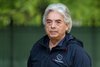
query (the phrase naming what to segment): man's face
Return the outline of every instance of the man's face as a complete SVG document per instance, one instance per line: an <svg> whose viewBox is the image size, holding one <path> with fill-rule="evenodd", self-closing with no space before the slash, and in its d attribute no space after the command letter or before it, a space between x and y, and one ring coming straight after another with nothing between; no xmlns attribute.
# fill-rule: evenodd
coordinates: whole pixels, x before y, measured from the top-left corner
<svg viewBox="0 0 100 67"><path fill-rule="evenodd" d="M53 11L49 12L49 13L46 18L45 29L47 34L50 38L54 38L58 39L65 35L66 30L68 30L68 26L67 25L64 21L64 19L63 14L62 16L59 12Z"/></svg>

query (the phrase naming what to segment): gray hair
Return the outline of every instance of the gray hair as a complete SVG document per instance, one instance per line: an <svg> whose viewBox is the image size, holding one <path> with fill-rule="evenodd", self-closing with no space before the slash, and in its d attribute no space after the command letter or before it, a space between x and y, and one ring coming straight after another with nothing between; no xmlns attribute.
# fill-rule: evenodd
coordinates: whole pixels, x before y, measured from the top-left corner
<svg viewBox="0 0 100 67"><path fill-rule="evenodd" d="M67 8L68 7L60 3L56 3L58 4L52 4L47 7L43 16L43 23L45 26L46 18L47 16L50 11L56 11L60 13L64 16L64 20L67 25L68 23L68 29L67 33L69 33L71 31L72 25L72 19L71 18L69 9Z"/></svg>

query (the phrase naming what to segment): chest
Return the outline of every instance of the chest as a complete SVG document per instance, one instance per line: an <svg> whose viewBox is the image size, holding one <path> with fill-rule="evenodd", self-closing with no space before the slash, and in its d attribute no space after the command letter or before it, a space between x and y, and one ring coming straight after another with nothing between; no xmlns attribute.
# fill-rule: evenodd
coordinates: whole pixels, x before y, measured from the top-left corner
<svg viewBox="0 0 100 67"><path fill-rule="evenodd" d="M39 52L37 52L35 56L32 57L32 67L70 67L72 64L73 59L72 52L68 50L61 50L55 49L57 50L50 50L52 51L48 50L39 50Z"/></svg>

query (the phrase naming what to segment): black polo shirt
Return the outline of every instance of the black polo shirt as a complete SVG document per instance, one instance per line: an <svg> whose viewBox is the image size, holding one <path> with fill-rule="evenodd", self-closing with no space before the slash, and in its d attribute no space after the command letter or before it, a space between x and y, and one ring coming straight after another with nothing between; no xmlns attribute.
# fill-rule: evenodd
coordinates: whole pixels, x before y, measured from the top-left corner
<svg viewBox="0 0 100 67"><path fill-rule="evenodd" d="M60 41L56 47L52 48L52 50L49 49L49 39L47 35L42 38L38 41L36 43L33 47L30 54L28 61L27 67L91 67L91 60L87 53L85 51L83 47L82 42L81 42L71 35L70 34L66 34L66 36Z"/></svg>

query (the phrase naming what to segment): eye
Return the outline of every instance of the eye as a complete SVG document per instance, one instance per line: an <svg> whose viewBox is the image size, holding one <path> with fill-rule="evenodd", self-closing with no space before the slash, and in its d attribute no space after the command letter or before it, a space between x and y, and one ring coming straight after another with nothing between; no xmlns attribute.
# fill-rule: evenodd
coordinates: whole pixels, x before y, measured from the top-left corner
<svg viewBox="0 0 100 67"><path fill-rule="evenodd" d="M50 24L52 21L48 19L46 21L47 24Z"/></svg>
<svg viewBox="0 0 100 67"><path fill-rule="evenodd" d="M61 20L56 20L56 23L59 24L61 23Z"/></svg>
<svg viewBox="0 0 100 67"><path fill-rule="evenodd" d="M57 23L61 23L61 21L57 21Z"/></svg>
<svg viewBox="0 0 100 67"><path fill-rule="evenodd" d="M47 24L51 24L51 21L46 21Z"/></svg>

